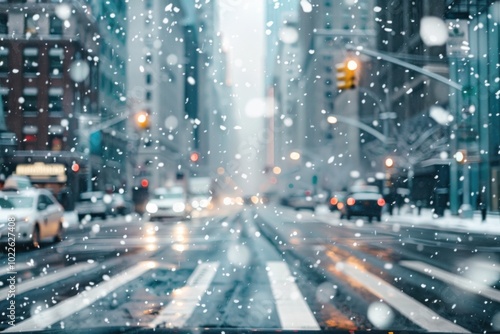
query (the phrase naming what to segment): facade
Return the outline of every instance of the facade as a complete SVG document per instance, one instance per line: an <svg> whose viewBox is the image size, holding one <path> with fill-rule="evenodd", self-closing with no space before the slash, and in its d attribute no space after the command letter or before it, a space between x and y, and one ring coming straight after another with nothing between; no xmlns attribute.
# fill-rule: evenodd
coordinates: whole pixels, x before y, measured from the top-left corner
<svg viewBox="0 0 500 334"><path fill-rule="evenodd" d="M95 61L99 54L95 37L98 33L93 17L78 4L74 6L76 12L71 16L71 7L62 7L64 16L69 11L68 17L61 18L57 11L61 9L60 5L48 3L0 3L0 10L2 38L0 44L0 87L2 98L6 134L11 133L15 135L14 153L3 158L2 174L24 173L32 177L34 182L53 189L56 194L65 189L70 189L71 194L70 209L85 180L84 170L88 168L88 163L80 149L78 138L79 116L85 112L97 114L98 102L98 62ZM87 60L90 68L88 75L76 84L72 77L71 67L74 60Z"/></svg>

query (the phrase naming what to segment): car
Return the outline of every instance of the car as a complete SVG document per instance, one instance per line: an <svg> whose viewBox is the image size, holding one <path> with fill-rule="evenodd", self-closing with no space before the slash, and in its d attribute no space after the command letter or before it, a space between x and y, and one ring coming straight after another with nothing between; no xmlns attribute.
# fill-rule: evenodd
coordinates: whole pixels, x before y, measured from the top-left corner
<svg viewBox="0 0 500 334"><path fill-rule="evenodd" d="M343 206L345 205L345 201L347 193L345 192L338 192L336 193L331 195L329 198L328 204L330 211L340 211Z"/></svg>
<svg viewBox="0 0 500 334"><path fill-rule="evenodd" d="M316 207L317 202L310 193L309 191L305 191L298 193L294 193L282 198L281 200L281 204L295 209L296 210L304 209L314 211Z"/></svg>
<svg viewBox="0 0 500 334"><path fill-rule="evenodd" d="M131 205L126 199L124 195L119 193L113 193L111 196L111 204L110 202L111 210L112 214L116 216L117 215L125 215L131 212Z"/></svg>
<svg viewBox="0 0 500 334"><path fill-rule="evenodd" d="M346 196L342 206L338 206L341 213L340 219L345 218L349 220L352 216L364 217L368 217L368 221L371 222L375 217L380 223L381 219L382 210L385 204L385 201L382 194L381 194L376 186L368 186L364 187L354 187Z"/></svg>
<svg viewBox="0 0 500 334"><path fill-rule="evenodd" d="M0 240L4 243L10 243L10 233L14 233L16 242L25 243L29 243L34 247L38 248L42 239L51 238L56 242L63 240L63 220L64 208L59 204L50 191L43 189L33 189L23 190L7 190L0 191Z"/></svg>
<svg viewBox="0 0 500 334"><path fill-rule="evenodd" d="M3 190L18 190L34 188L31 181L28 177L20 175L11 175L9 176L8 176L4 183Z"/></svg>
<svg viewBox="0 0 500 334"><path fill-rule="evenodd" d="M84 217L89 216L92 218L96 217L100 217L102 219L106 219L109 214L111 214L111 205L112 199L111 195L107 194L102 191L93 191L91 192L84 192L80 194L79 201L76 203L75 210L77 212L79 221L81 221Z"/></svg>
<svg viewBox="0 0 500 334"><path fill-rule="evenodd" d="M182 187L171 187L169 188L158 188L153 191L153 195L146 205L146 213L152 221L161 218L176 217L182 217L186 216L186 208L187 198L186 193Z"/></svg>

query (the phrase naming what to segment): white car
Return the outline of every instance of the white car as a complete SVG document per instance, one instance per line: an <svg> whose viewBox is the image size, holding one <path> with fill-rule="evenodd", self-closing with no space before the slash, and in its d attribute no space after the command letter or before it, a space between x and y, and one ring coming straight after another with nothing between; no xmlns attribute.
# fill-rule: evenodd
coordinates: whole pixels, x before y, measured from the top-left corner
<svg viewBox="0 0 500 334"><path fill-rule="evenodd" d="M159 188L154 190L152 198L148 202L146 206L146 210L151 220L168 217L184 217L186 214L186 195L184 189L181 187L174 187L170 188Z"/></svg>
<svg viewBox="0 0 500 334"><path fill-rule="evenodd" d="M39 244L42 239L51 238L57 242L62 240L63 236L63 215L64 211L63 207L59 204L50 191L43 189L30 189L24 190L0 191L0 239L2 243L7 243L8 245L22 243L29 243L34 247L38 248Z"/></svg>

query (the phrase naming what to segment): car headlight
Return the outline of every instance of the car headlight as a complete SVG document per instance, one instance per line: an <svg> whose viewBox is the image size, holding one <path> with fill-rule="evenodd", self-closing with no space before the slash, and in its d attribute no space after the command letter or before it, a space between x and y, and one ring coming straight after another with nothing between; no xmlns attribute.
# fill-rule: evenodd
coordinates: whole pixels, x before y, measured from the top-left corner
<svg viewBox="0 0 500 334"><path fill-rule="evenodd" d="M185 210L185 204L181 202L178 202L173 205L173 211L176 212L181 212Z"/></svg>
<svg viewBox="0 0 500 334"><path fill-rule="evenodd" d="M157 212L158 210L158 206L154 203L149 202L146 206L146 210L147 212L152 214Z"/></svg>
<svg viewBox="0 0 500 334"><path fill-rule="evenodd" d="M202 208L206 208L209 204L209 201L205 199L204 199L200 201L200 205Z"/></svg>
<svg viewBox="0 0 500 334"><path fill-rule="evenodd" d="M193 200L192 203L191 202L193 208L197 208L201 205L200 204L197 200Z"/></svg>

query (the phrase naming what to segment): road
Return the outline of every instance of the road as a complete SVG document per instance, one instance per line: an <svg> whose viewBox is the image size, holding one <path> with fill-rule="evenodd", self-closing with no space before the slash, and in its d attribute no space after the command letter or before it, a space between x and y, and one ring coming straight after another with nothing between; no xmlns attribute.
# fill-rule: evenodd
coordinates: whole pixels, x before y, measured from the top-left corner
<svg viewBox="0 0 500 334"><path fill-rule="evenodd" d="M172 219L152 222L134 217L117 217L103 221L97 220L67 231L64 241L57 244L43 243L40 249L18 249L16 256L16 294L15 327L10 326L7 316L8 271L4 269L1 273L0 329L7 332L48 328L70 330L93 328L113 329L118 327L143 328L253 328L283 330L318 330L328 328L355 329L421 330L447 332L478 332L500 328L499 253L500 242L496 236L419 228L396 224L341 221L334 215L319 219L307 212L295 212L286 208L270 204L258 207L233 207L186 220ZM2 267L6 269L7 259L2 255Z"/></svg>

